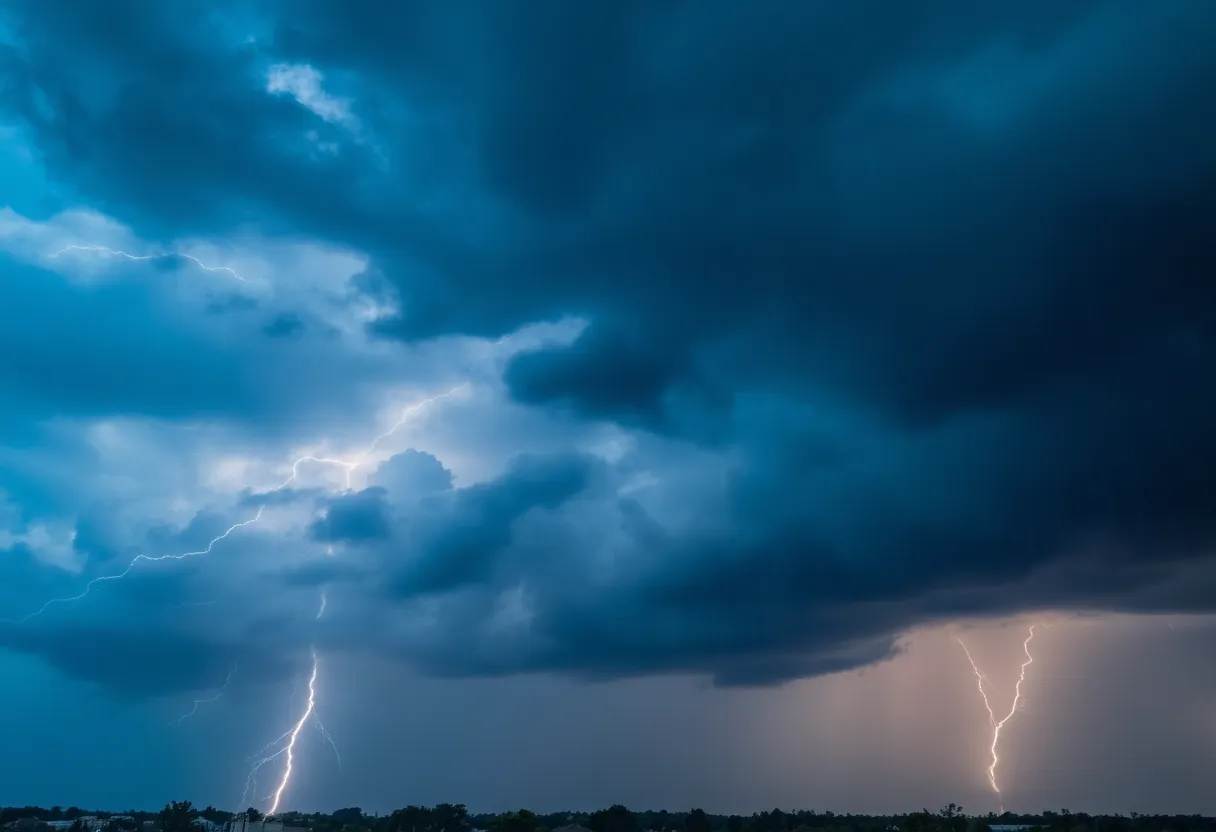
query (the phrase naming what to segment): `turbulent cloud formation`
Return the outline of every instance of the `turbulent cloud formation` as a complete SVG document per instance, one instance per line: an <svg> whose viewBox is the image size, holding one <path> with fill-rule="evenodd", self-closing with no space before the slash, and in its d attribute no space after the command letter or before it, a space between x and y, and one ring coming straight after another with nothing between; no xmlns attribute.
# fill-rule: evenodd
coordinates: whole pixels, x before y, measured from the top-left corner
<svg viewBox="0 0 1216 832"><path fill-rule="evenodd" d="M554 671L586 679L692 671L724 685L769 684L866 665L897 653L900 634L924 622L1050 608L1207 611L1216 595L1214 566L1216 275L1216 104L1216 9L1201 0L969 4L648 2L529 4L307 2L198 7L128 0L88 8L46 0L11 3L1 55L5 141L57 188L0 215L0 347L1 599L15 621L144 555L188 552L264 507L263 518L202 557L150 564L26 622L0 626L0 646L44 657L72 674L143 695L193 689L249 654L274 678L310 646L387 656L442 676ZM83 659L107 650L140 657L143 670ZM74 250L69 245L95 245L153 260ZM216 600L205 616L179 604Z"/></svg>

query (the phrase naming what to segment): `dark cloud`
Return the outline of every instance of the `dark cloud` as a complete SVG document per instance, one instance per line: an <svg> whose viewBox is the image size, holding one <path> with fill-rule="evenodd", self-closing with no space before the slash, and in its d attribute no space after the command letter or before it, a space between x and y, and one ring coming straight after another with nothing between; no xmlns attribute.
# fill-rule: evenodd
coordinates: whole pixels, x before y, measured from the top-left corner
<svg viewBox="0 0 1216 832"><path fill-rule="evenodd" d="M16 4L24 47L5 53L10 111L29 120L49 169L151 237L234 229L255 216L269 229L314 234L366 249L402 300L401 315L377 331L410 342L450 334L500 335L530 322L576 316L589 324L573 345L520 354L504 376L517 402L616 423L719 453L730 462L721 499L688 496L692 520L657 506L699 486L697 470L668 470L654 497L616 498L582 456L518 462L497 480L458 489L434 459L404 456L379 471L375 488L329 500L312 536L370 548L397 596L446 596L440 637L415 652L438 671L484 673L553 669L607 675L670 670L710 672L722 683L773 681L887 657L899 629L939 617L1059 605L1195 604L1168 576L1209 562L1216 536L1210 509L1215 490L1216 256L1208 238L1216 219L1215 7L1201 0L909 5L694 2L534 3L524 15L503 6L312 1L271 8L269 22L233 13L234 27L273 34L254 41L208 27L182 6L129 1L89 13L54 2ZM92 387L45 356L7 371L17 381L63 372L63 396L178 413L231 393L205 368L160 373L171 354L132 347L118 355L133 367L127 386ZM288 97L266 95L261 75L270 62L295 60L319 66L359 119L357 131L321 121ZM489 630L502 594L523 587L528 628ZM1065 565L1093 550L1111 579L1097 587ZM662 465L637 451L603 479ZM314 153L310 130L341 152Z"/></svg>
<svg viewBox="0 0 1216 832"><path fill-rule="evenodd" d="M459 490L443 509L442 519L431 517L422 533L418 556L410 560L395 582L397 590L404 596L440 593L488 579L498 557L511 542L513 525L526 514L535 510L555 510L589 486L593 472L592 461L580 455L545 459L524 457L516 458L502 476L493 481Z"/></svg>
<svg viewBox="0 0 1216 832"><path fill-rule="evenodd" d="M310 536L315 540L328 543L341 542L356 544L385 539L390 536L390 521L384 489L373 487L360 492L323 500L321 516L310 525Z"/></svg>
<svg viewBox="0 0 1216 832"><path fill-rule="evenodd" d="M377 471L373 480L393 483L398 492L409 495L394 506L386 500L387 488L379 486L325 501L321 517L311 525L312 537L318 541L375 547L375 562L394 594L403 598L446 593L488 580L499 558L513 542L513 526L532 511L554 512L592 485L596 466L591 458L579 454L550 457L519 456L511 460L505 472L494 480L457 489L451 488L451 474L431 455L411 450L387 460Z"/></svg>
<svg viewBox="0 0 1216 832"><path fill-rule="evenodd" d="M39 654L58 669L77 678L102 685L106 689L124 696L151 697L188 690L202 690L213 686L217 674L221 679L245 647L216 643L180 630L170 630L162 627L145 630L99 627L94 624L81 627L32 628L0 624L0 643L5 649ZM259 663L247 662L253 668Z"/></svg>

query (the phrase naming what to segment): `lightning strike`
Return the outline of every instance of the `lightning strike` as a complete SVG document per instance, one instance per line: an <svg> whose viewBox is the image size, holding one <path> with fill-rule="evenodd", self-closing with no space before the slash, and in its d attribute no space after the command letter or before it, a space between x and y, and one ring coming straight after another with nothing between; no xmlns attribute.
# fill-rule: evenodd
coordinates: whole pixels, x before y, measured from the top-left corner
<svg viewBox="0 0 1216 832"><path fill-rule="evenodd" d="M1008 714L998 721L984 686L986 677L980 670L965 644L959 637L955 639L962 648L977 680L977 686L990 720L990 724L993 730L990 748L991 762L985 771L991 787L999 799L1003 798L996 776L996 771L999 764L998 747L1001 731L1018 710L1021 699L1021 686L1025 680L1026 670L1034 662L1029 647L1034 635L1036 625L1030 625L1027 637L1023 643L1023 649L1026 659L1021 665L1019 676L1014 689L1014 697ZM1000 807L1004 813L1003 801Z"/></svg>
<svg viewBox="0 0 1216 832"><path fill-rule="evenodd" d="M162 259L183 259L191 262L201 269L208 272L223 272L243 283L249 282L229 266L209 266L193 255L182 252L165 252L147 255L134 255L124 251L96 245L69 245L51 254L50 257L57 258L66 253L74 251L96 253L123 258L133 261L150 261Z"/></svg>
<svg viewBox="0 0 1216 832"><path fill-rule="evenodd" d="M213 695L209 697L201 699L194 699L192 709L167 725L167 727L174 727L180 724L197 713L200 706L212 703L220 699L229 687L233 676L237 669L235 663L233 667L229 672L222 687Z"/></svg>
<svg viewBox="0 0 1216 832"><path fill-rule="evenodd" d="M312 668L308 683L308 695L304 710L292 727L265 746L254 756L255 760L246 781L246 788L241 800L241 806L245 806L251 796L256 798L256 777L261 768L276 759L284 758L284 765L277 786L268 799L271 803L266 814L273 815L277 813L284 794L290 783L294 770L296 743L305 725L311 720L315 723L323 737L333 748L340 768L341 761L336 744L316 714L317 696L316 684L319 672L319 661L315 649L312 653Z"/></svg>
<svg viewBox="0 0 1216 832"><path fill-rule="evenodd" d="M261 519L265 506L259 508L253 518L232 525L220 535L212 539L204 549L190 552L152 556L140 554L135 556L121 572L110 575L100 576L89 581L82 592L75 596L48 600L41 608L15 621L5 619L6 623L23 624L41 615L52 606L81 600L89 595L93 587L101 583L125 578L141 562L160 562L170 560L180 560L210 554L214 546L238 529L252 524Z"/></svg>

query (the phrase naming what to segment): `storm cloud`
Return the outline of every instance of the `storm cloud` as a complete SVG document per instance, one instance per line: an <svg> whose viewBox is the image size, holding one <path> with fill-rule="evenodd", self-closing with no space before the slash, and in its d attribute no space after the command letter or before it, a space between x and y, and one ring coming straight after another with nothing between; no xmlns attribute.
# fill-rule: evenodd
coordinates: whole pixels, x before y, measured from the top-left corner
<svg viewBox="0 0 1216 832"><path fill-rule="evenodd" d="M108 682L151 695L213 677L232 654L298 652L311 643L391 657L441 677L553 672L589 679L690 672L724 685L773 684L868 665L894 656L907 630L940 621L1050 609L1209 612L1216 597L1216 384L1216 142L1216 8L1202 0L988 3L570 2L391 4L344 0L196 7L136 0L99 4L10 2L0 59L3 113L58 191L43 204L6 214L0 304L10 311L0 332L0 424L10 464L0 477L13 516L0 546L6 604L111 572L136 551L175 552L148 529L185 528L199 511L236 523L265 508L227 572L203 559L163 581L204 581L187 596L244 598L243 569L282 578L272 608L233 602L221 637L186 618L174 621L187 667L163 663L165 632L144 644L155 679L115 664ZM105 232L167 249L182 240L262 240L252 279L218 286L185 262L158 272L191 289L150 289L124 261L114 283L66 280L28 235L74 229L61 212L82 204L113 219ZM0 643L103 683L107 668L80 659L138 643L132 591L107 586L98 614L118 620L83 640L54 615L0 630ZM415 397L389 395L397 385L428 394L471 378L473 393L432 403L425 429L366 447ZM37 529L58 528L71 571L36 558ZM309 239L327 247L325 280L299 277L321 248L290 254ZM330 586L325 619L305 594ZM358 461L329 463L329 442ZM109 526L89 524L104 497Z"/></svg>

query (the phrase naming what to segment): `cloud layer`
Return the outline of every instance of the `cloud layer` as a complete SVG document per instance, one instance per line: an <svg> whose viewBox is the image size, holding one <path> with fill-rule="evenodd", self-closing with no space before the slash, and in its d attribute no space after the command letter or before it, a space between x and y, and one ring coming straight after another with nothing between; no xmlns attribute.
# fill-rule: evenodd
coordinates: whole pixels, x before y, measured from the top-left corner
<svg viewBox="0 0 1216 832"><path fill-rule="evenodd" d="M199 558L151 564L22 624L0 625L0 646L41 655L71 673L132 693L194 689L250 655L274 678L310 645L389 656L444 676L556 671L586 678L692 671L727 685L777 682L865 665L893 655L903 631L929 621L1040 609L1205 610L1212 606L1216 388L1216 260L1208 238L1216 220L1215 9L1203 2L1030 2L939 7L706 2L534 3L526 16L504 5L337 2L219 6L204 19L185 7L130 0L85 10L46 0L13 4L0 59L7 147L56 187L0 214L0 454L0 601L16 620L134 558L191 551L264 506L264 518ZM147 669L91 660L114 652ZM88 244L151 259L75 250Z"/></svg>

